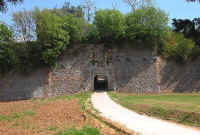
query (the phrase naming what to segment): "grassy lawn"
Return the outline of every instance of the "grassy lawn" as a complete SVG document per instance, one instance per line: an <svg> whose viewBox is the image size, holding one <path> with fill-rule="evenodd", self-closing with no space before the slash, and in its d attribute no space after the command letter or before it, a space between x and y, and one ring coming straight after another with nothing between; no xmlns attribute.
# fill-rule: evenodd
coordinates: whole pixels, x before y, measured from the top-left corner
<svg viewBox="0 0 200 135"><path fill-rule="evenodd" d="M188 125L196 126L200 127L200 94L171 94L151 95L137 95L133 94L123 93L110 92L109 94L113 100L114 100L119 103L123 106L133 110L139 113L144 113L148 115L161 118L161 119L170 120Z"/></svg>

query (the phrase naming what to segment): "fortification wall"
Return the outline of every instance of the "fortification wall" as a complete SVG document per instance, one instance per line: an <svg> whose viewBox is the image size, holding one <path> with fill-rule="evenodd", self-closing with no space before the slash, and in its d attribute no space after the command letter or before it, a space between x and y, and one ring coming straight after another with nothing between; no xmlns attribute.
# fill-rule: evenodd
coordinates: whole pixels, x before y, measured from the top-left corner
<svg viewBox="0 0 200 135"><path fill-rule="evenodd" d="M182 92L199 92L200 90L200 58L199 58L194 61L183 64L180 64L173 61L167 61L163 59L160 60L160 86L162 91Z"/></svg>
<svg viewBox="0 0 200 135"><path fill-rule="evenodd" d="M34 97L36 98L45 97L45 95L49 92L44 88L48 88L48 69L41 69L28 74L14 73L10 73L4 76L1 76L0 79L0 101L9 101L27 99Z"/></svg>
<svg viewBox="0 0 200 135"><path fill-rule="evenodd" d="M122 47L118 48L112 46L108 47L103 45L94 45L77 45L76 48L69 49L60 59L56 65L58 65L53 69L40 69L29 74L11 73L4 76L0 76L0 101L6 101L41 97L54 96L77 93L82 91L93 90L94 86L94 79L96 74L104 74L108 79L108 89L124 92L145 93L158 93L167 91L178 92L194 92L200 91L200 59L181 65L171 61L167 61L159 58L156 59L152 54L152 50L148 49L131 48L130 46L126 45Z"/></svg>

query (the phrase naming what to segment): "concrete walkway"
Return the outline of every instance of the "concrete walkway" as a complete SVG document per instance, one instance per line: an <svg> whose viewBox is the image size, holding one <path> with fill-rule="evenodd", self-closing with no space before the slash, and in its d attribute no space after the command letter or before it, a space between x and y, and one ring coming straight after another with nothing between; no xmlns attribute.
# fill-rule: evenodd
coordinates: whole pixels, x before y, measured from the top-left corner
<svg viewBox="0 0 200 135"><path fill-rule="evenodd" d="M200 130L194 129L189 127L183 126L173 123L157 119L142 115L140 115L121 106L117 104L109 98L109 97L106 92L102 92L100 93L94 93L91 98L94 108L98 110L102 116L111 120L119 123L129 129L139 133L142 135L200 135Z"/></svg>

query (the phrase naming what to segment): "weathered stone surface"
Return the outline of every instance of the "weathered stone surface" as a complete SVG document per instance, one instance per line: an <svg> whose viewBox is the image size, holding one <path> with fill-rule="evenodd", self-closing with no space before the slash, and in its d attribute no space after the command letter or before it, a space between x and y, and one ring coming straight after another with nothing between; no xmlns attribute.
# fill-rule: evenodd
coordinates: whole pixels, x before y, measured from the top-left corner
<svg viewBox="0 0 200 135"><path fill-rule="evenodd" d="M111 49L106 48L102 45L91 45L80 49L79 47L79 52L75 58L74 53L70 53L65 55L59 63L58 65L60 65L53 73L51 88L55 90L54 95L59 95L59 93L74 93L78 91L84 90L93 89L95 75L100 73L105 75L108 79L108 85L109 89L115 89L121 91L130 92L145 93L143 92L152 93L158 92L158 88L156 76L156 69L154 59L153 61L152 51L148 49L136 49L127 47Z"/></svg>
<svg viewBox="0 0 200 135"><path fill-rule="evenodd" d="M185 92L200 91L200 59L181 65L174 62L163 60L152 55L154 53L149 49L136 49L125 45L120 48L112 47L108 48L103 45L77 45L76 48L69 49L62 57L59 61L56 68L52 70L48 69L43 69L24 75L17 73L12 73L0 78L0 101L4 101L24 99L28 99L34 97L40 97L53 96L76 93L81 91L92 90L94 89L94 79L97 74L102 74L108 78L108 88L111 89L125 92L144 93L158 93L166 91Z"/></svg>
<svg viewBox="0 0 200 135"><path fill-rule="evenodd" d="M45 91L44 87L47 82L48 85L48 77L47 79L48 70L44 69L41 69L39 70L29 74L23 74L23 75L19 73L11 73L3 77L0 77L0 101L8 101L17 100L28 99L34 97L44 97L45 95Z"/></svg>
<svg viewBox="0 0 200 135"><path fill-rule="evenodd" d="M183 64L179 64L172 61L167 61L162 59L160 63L160 77L161 75L160 84L161 90L170 90L174 92L196 92L200 91L200 59L198 59L192 62L190 62Z"/></svg>

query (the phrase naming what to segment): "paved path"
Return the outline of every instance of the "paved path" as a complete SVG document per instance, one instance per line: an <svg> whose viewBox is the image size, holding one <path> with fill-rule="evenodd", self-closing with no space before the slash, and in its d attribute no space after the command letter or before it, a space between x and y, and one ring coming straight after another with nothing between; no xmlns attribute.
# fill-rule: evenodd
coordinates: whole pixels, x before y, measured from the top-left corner
<svg viewBox="0 0 200 135"><path fill-rule="evenodd" d="M140 115L121 106L117 104L109 98L109 97L106 92L102 92L100 93L94 93L92 96L92 103L95 109L96 109L100 112L102 116L111 120L119 123L129 129L139 133L142 135L200 135L200 130L198 130L191 128L179 125L169 122L157 119L142 115Z"/></svg>

